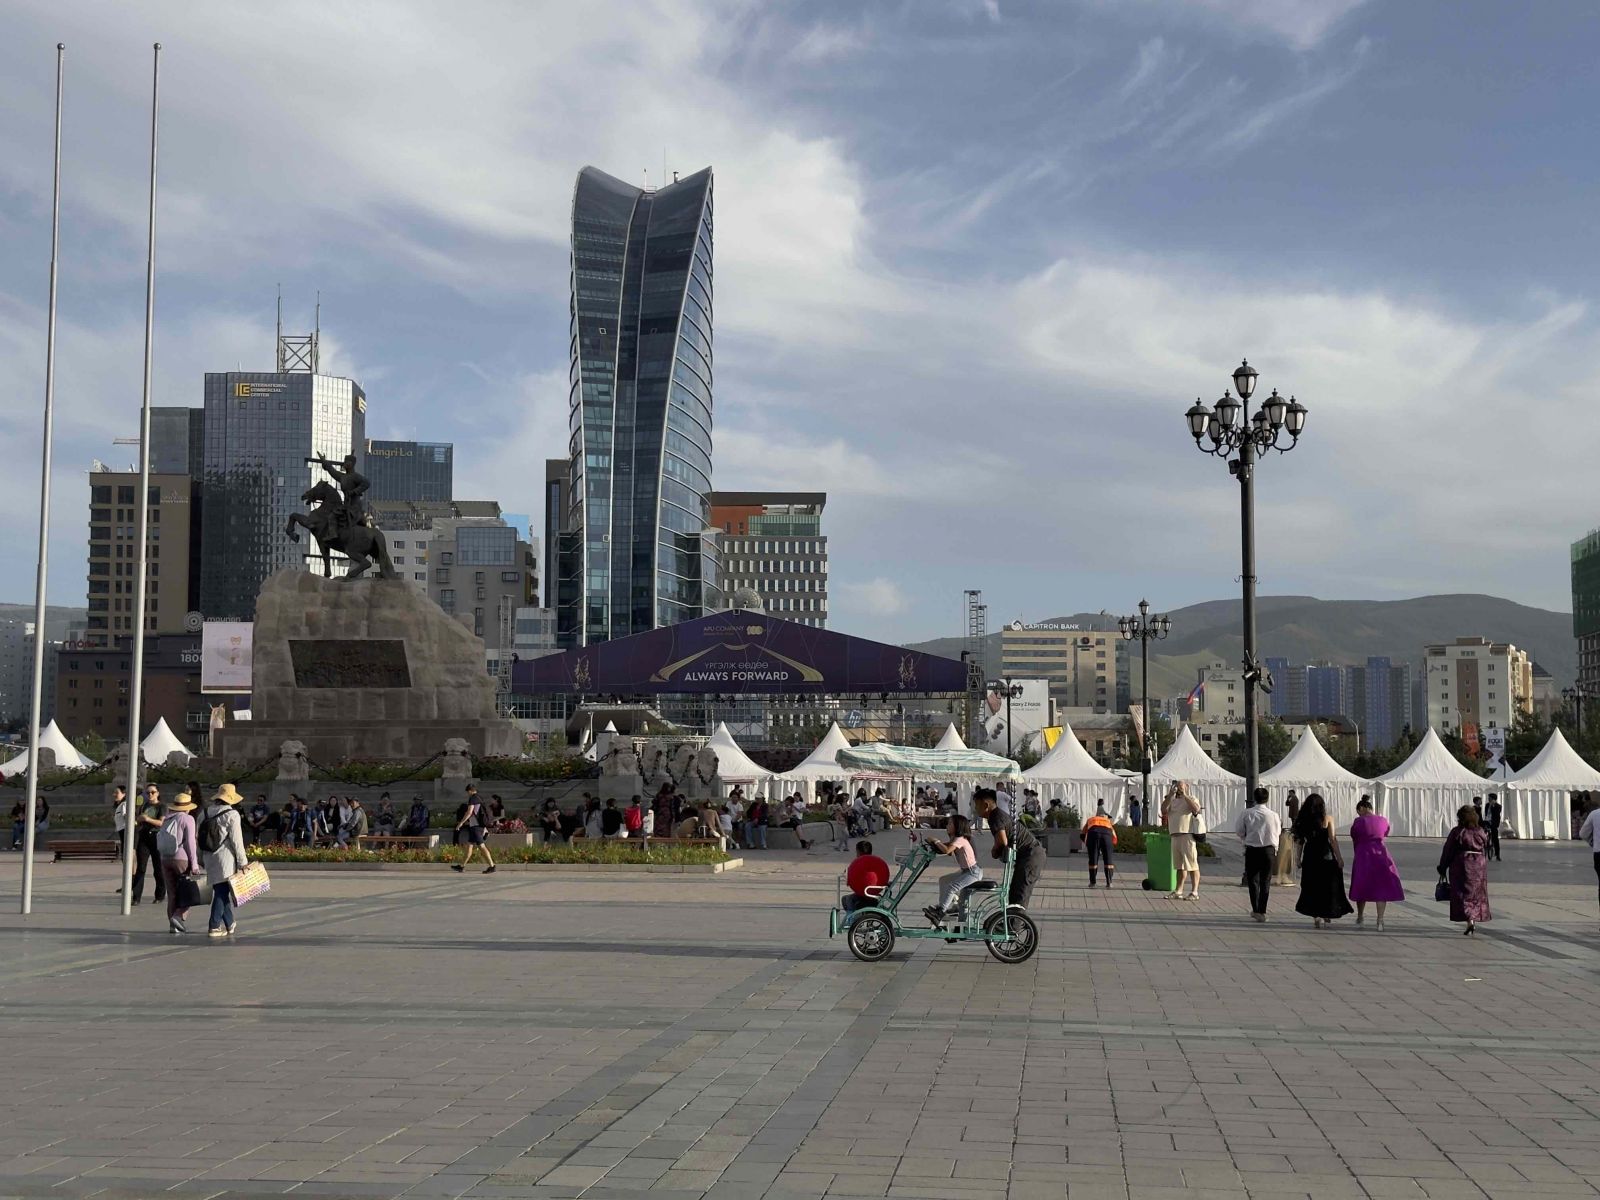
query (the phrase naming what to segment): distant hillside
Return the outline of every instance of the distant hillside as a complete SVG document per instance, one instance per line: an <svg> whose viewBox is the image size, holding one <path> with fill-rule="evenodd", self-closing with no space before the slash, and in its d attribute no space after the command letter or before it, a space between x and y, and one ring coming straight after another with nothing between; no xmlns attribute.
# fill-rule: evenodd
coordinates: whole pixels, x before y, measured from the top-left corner
<svg viewBox="0 0 1600 1200"><path fill-rule="evenodd" d="M62 640L72 625L82 626L86 620L86 608L48 605L46 609L46 631L49 640ZM31 604L18 604L0 603L0 626L15 621L32 622L35 607Z"/></svg>
<svg viewBox="0 0 1600 1200"><path fill-rule="evenodd" d="M1516 644L1553 675L1557 689L1572 682L1577 674L1576 647L1569 614L1549 611L1486 595L1435 595L1395 601L1327 601L1305 596L1263 596L1257 603L1258 643L1262 656L1285 657L1295 664L1323 661L1358 665L1371 655L1421 664L1425 644L1478 634ZM1150 644L1150 688L1153 696L1173 696L1194 686L1197 667L1211 661L1239 662L1242 653L1241 602L1237 599L1206 602L1171 611L1172 633L1167 640ZM1115 615L1081 613L1045 619L1051 622L1080 624L1086 628L1115 628ZM956 658L965 646L961 638L942 638L913 644L909 648ZM991 672L999 670L1001 634L990 633L987 648ZM1138 692L1138 662L1134 659L1133 687Z"/></svg>

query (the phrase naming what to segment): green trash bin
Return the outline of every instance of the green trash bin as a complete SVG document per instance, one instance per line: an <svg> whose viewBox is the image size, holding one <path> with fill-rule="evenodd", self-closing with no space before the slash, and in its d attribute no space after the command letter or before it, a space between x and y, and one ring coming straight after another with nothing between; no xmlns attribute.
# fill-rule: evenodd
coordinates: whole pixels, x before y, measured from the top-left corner
<svg viewBox="0 0 1600 1200"><path fill-rule="evenodd" d="M1170 834L1164 831L1146 831L1145 836L1147 873L1142 885L1144 889L1171 892L1177 889L1177 878L1173 866Z"/></svg>

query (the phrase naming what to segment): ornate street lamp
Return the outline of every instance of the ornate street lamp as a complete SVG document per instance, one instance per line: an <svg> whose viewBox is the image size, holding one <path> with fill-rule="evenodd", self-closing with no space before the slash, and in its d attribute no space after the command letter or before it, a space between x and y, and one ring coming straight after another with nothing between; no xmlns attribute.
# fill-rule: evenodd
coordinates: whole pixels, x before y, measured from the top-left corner
<svg viewBox="0 0 1600 1200"><path fill-rule="evenodd" d="M1008 678L990 684L989 688L1005 698L1006 706L1006 730L1007 758L1012 757L1012 735L1011 702L1023 695L1024 689L1020 683L1014 683Z"/></svg>
<svg viewBox="0 0 1600 1200"><path fill-rule="evenodd" d="M1234 396L1226 391L1213 408L1198 400L1185 414L1191 435L1200 451L1227 460L1230 473L1239 481L1241 489L1241 550L1242 558L1244 715L1246 746L1246 798L1253 794L1259 776L1259 731L1256 724L1256 689L1264 683L1267 691L1272 683L1257 659L1255 611L1254 473L1257 460L1273 449L1282 454L1295 447L1304 428L1308 410L1292 396L1285 400L1275 389L1250 418L1244 419L1246 405L1254 393L1258 373L1245 361L1233 372Z"/></svg>
<svg viewBox="0 0 1600 1200"><path fill-rule="evenodd" d="M1584 688L1580 685L1569 688L1563 688L1561 694L1563 698L1574 711L1574 729L1576 737L1582 735L1582 726L1583 702L1585 698Z"/></svg>
<svg viewBox="0 0 1600 1200"><path fill-rule="evenodd" d="M1142 695L1143 731L1140 766L1142 779L1142 810L1149 813L1150 798L1149 779L1156 742L1151 721L1148 688L1148 646L1150 641L1164 639L1170 634L1171 620L1166 614L1150 618L1148 601L1141 599L1138 605L1138 615L1118 618L1118 629L1126 641L1139 641L1141 645L1142 669L1141 691Z"/></svg>

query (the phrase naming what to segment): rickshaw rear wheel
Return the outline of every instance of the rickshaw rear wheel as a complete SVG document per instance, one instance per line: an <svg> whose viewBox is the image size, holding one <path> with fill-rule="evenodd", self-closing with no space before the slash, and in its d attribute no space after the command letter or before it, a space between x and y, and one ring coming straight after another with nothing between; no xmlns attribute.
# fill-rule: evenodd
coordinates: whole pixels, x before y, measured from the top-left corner
<svg viewBox="0 0 1600 1200"><path fill-rule="evenodd" d="M991 955L1000 961L1009 964L1021 963L1031 957L1037 948L1038 942L1037 928L1029 916L1022 911L1013 910L1008 913L996 912L984 923L984 933L992 938L1002 937L1004 930L1004 923L1008 918L1010 937L1006 940L988 940L984 943Z"/></svg>
<svg viewBox="0 0 1600 1200"><path fill-rule="evenodd" d="M882 914L868 912L856 915L849 928L847 943L853 955L859 960L865 962L876 962L887 956L892 950L896 939L895 930L891 922Z"/></svg>

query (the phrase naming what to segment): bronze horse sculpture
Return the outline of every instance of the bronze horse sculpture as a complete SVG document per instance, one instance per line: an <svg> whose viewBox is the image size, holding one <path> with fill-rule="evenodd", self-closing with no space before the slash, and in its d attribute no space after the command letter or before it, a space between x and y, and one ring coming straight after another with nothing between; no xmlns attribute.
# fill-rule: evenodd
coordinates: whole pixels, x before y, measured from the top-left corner
<svg viewBox="0 0 1600 1200"><path fill-rule="evenodd" d="M393 579L398 577L392 564L383 532L366 524L352 521L340 491L327 481L320 481L302 494L301 500L312 505L309 513L291 513L285 531L292 541L299 542L296 526L306 529L315 539L320 549L325 576L331 577L330 550L343 553L352 565L342 578L350 581L375 566L381 578Z"/></svg>

